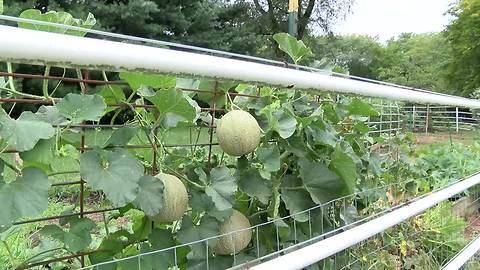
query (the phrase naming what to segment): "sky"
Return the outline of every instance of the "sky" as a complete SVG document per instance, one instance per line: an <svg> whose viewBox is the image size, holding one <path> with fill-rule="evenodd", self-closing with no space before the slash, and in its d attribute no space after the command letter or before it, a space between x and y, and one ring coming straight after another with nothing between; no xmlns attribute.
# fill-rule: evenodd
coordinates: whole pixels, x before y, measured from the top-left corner
<svg viewBox="0 0 480 270"><path fill-rule="evenodd" d="M345 20L338 22L334 28L334 32L340 34L364 34L372 36L378 36L379 40L383 42L404 32L422 33L429 32L437 32L443 30L451 18L443 14L449 9L449 5L456 0L355 0L355 4L352 8L352 13L348 14Z"/></svg>

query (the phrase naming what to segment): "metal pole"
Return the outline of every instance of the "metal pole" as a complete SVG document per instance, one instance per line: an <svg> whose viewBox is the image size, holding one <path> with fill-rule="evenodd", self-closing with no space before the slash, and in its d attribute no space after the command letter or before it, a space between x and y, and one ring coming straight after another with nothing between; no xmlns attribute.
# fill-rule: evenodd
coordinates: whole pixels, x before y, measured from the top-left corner
<svg viewBox="0 0 480 270"><path fill-rule="evenodd" d="M428 104L426 110L425 126L425 134L428 134L428 127L430 123L429 119L430 113L430 108Z"/></svg>
<svg viewBox="0 0 480 270"><path fill-rule="evenodd" d="M443 270L454 270L459 269L467 263L480 249L480 237L478 237L473 240L461 251L449 262L441 269Z"/></svg>
<svg viewBox="0 0 480 270"><path fill-rule="evenodd" d="M450 185L438 191L434 192L394 210L351 229L349 229L326 239L315 242L318 238L307 240L308 246L303 243L289 247L284 250L285 254L273 259L248 268L254 270L268 270L272 269L279 270L302 269L357 244L390 228L433 207L439 203L480 183L480 174L476 174L463 180Z"/></svg>
<svg viewBox="0 0 480 270"><path fill-rule="evenodd" d="M412 127L412 132L415 132L415 120L416 108L414 104L413 109L412 119L412 123L413 129Z"/></svg>
<svg viewBox="0 0 480 270"><path fill-rule="evenodd" d="M295 89L303 89L317 93L316 91L354 94L401 101L447 105L480 109L480 100L469 99L461 97L389 85L371 83L359 80L354 80L270 65L200 54L132 44L38 31L6 26L0 26L0 33L11 38L0 41L0 61L8 61L18 63L50 64L54 65L105 69L107 71L139 71L162 74L189 76L237 81L285 87L293 85Z"/></svg>
<svg viewBox="0 0 480 270"><path fill-rule="evenodd" d="M460 108L456 107L456 133L460 132L459 131L459 109Z"/></svg>
<svg viewBox="0 0 480 270"><path fill-rule="evenodd" d="M298 0L289 0L288 19L288 33L292 36L297 37L298 35L298 25L297 27L298 19Z"/></svg>

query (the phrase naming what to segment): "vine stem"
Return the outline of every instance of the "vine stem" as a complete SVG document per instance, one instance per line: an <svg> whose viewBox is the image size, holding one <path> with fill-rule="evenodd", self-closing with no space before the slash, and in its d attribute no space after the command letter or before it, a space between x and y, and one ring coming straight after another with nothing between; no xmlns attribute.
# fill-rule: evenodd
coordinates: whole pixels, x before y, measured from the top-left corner
<svg viewBox="0 0 480 270"><path fill-rule="evenodd" d="M21 170L15 166L11 164L4 160L5 159L0 158L0 160L2 160L4 164L15 172L16 174L21 175Z"/></svg>
<svg viewBox="0 0 480 270"><path fill-rule="evenodd" d="M24 265L33 259L47 253L59 250L63 250L65 248L54 248L52 249L46 250L32 256L23 261L20 265Z"/></svg>
<svg viewBox="0 0 480 270"><path fill-rule="evenodd" d="M9 76L9 84L12 91L16 91L14 83L14 78L11 76ZM9 73L13 73L13 69L12 64L11 62L7 62L7 72Z"/></svg>
<svg viewBox="0 0 480 270"><path fill-rule="evenodd" d="M13 89L8 88L4 87L0 87L0 90L3 90L8 92L14 95L30 98L39 100L43 100L45 99L44 97L30 94L19 92Z"/></svg>
<svg viewBox="0 0 480 270"><path fill-rule="evenodd" d="M77 170L75 171L67 171L55 172L48 174L48 176L52 176L66 174L70 174L79 173L81 172Z"/></svg>
<svg viewBox="0 0 480 270"><path fill-rule="evenodd" d="M81 69L76 69L77 77L81 80L83 80L83 77ZM86 92L86 88L84 83L82 82L80 82L80 86L82 93L85 93Z"/></svg>
<svg viewBox="0 0 480 270"><path fill-rule="evenodd" d="M108 236L110 235L108 225L108 223L105 212L103 212L102 215L103 220L104 224L104 227L106 235Z"/></svg>
<svg viewBox="0 0 480 270"><path fill-rule="evenodd" d="M251 215L250 214L250 219L251 219L256 216L267 213L269 211L266 209L264 210L263 210L256 212Z"/></svg>
<svg viewBox="0 0 480 270"><path fill-rule="evenodd" d="M117 110L113 116L110 122L111 125L113 125L115 121L119 114L120 114L121 110ZM133 91L124 103L126 104L130 104L131 100L132 100L136 93L136 91ZM136 112L134 108L133 110Z"/></svg>
<svg viewBox="0 0 480 270"><path fill-rule="evenodd" d="M48 90L49 86L49 81L48 79L44 79L43 82L42 89L44 97L47 99L50 97L49 94ZM47 65L45 66L44 77L47 77L50 73L51 66L49 65Z"/></svg>

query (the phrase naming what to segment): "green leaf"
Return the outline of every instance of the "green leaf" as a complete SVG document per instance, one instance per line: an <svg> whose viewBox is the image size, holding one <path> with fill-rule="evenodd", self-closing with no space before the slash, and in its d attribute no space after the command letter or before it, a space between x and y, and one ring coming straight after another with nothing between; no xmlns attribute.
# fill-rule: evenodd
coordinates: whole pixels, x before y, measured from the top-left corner
<svg viewBox="0 0 480 270"><path fill-rule="evenodd" d="M3 14L3 0L0 0L0 15Z"/></svg>
<svg viewBox="0 0 480 270"><path fill-rule="evenodd" d="M88 248L92 240L91 236L91 232L96 226L95 222L87 218L72 217L68 219L68 223L70 224L69 229L66 231L57 225L47 225L41 229L41 233L46 236L49 236L53 238L58 240L63 243L67 249L73 252L78 252Z"/></svg>
<svg viewBox="0 0 480 270"><path fill-rule="evenodd" d="M24 167L36 167L45 171L50 171L50 165L54 157L55 141L54 138L46 140L40 140L35 147L31 150L24 152L19 153L21 158L22 158Z"/></svg>
<svg viewBox="0 0 480 270"><path fill-rule="evenodd" d="M340 177L330 170L324 164L311 162L307 160L302 160L299 162L300 168L300 176L306 189L315 203L320 204L327 202L333 199L346 194L345 190L347 185L342 181Z"/></svg>
<svg viewBox="0 0 480 270"><path fill-rule="evenodd" d="M196 102L192 100L187 96L182 93L182 91L177 90L173 89L162 90L158 90L154 96L148 97L144 97L148 100L154 104L157 109L158 109L162 116L167 118L168 123L168 127L175 127L178 122L184 121L188 121L192 122L197 117L197 113L199 113L198 106L199 105L195 106Z"/></svg>
<svg viewBox="0 0 480 270"><path fill-rule="evenodd" d="M356 184L357 172L356 164L348 155L343 152L337 147L332 154L330 165L330 169L340 176L343 180L346 185L347 191L349 194L353 192Z"/></svg>
<svg viewBox="0 0 480 270"><path fill-rule="evenodd" d="M80 27L90 29L97 23L93 15L90 12L85 20L76 19L70 14L66 12L62 12L50 11L42 14L41 10L35 9L29 9L22 12L19 17L22 18L30 19L48 22ZM60 27L43 25L35 24L24 22L18 22L18 26L22 28L51 32L60 33L64 33L79 36L83 36L87 33L85 32L74 30L70 30Z"/></svg>
<svg viewBox="0 0 480 270"><path fill-rule="evenodd" d="M148 239L152 247L150 250L151 251L159 250L175 246L175 241L171 232L167 230L155 229L154 228L148 237ZM167 269L170 267L175 266L175 254L173 250L169 251L166 251L146 256L155 267L154 269Z"/></svg>
<svg viewBox="0 0 480 270"><path fill-rule="evenodd" d="M278 43L279 49L288 54L290 58L294 61L295 64L298 64L302 59L314 56L311 49L307 48L302 40L298 40L294 37L286 33L278 33L273 35L273 39Z"/></svg>
<svg viewBox="0 0 480 270"><path fill-rule="evenodd" d="M137 126L125 126L118 129L114 130L108 139L103 146L104 148L114 146L122 146L127 145L130 140L137 134L139 130Z"/></svg>
<svg viewBox="0 0 480 270"><path fill-rule="evenodd" d="M357 98L354 98L351 102L347 107L347 108L349 115L366 116L366 117L371 116L379 116L379 112L376 110L369 104Z"/></svg>
<svg viewBox="0 0 480 270"><path fill-rule="evenodd" d="M211 80L201 80L198 89L204 91L210 91L208 92L201 92L197 93L198 99L205 102L211 106L213 105L213 93L216 89L217 93L215 97L215 108L221 108L225 105L226 97L223 93L229 92L229 90L238 84L234 82L222 82Z"/></svg>
<svg viewBox="0 0 480 270"><path fill-rule="evenodd" d="M96 24L96 20L93 14L89 12L87 16L84 20L80 19L75 19L74 17L73 23L74 21L73 26L82 27L80 28L90 29ZM66 31L66 35L67 34L78 36L85 36L87 33L85 31L81 31L73 30L70 29Z"/></svg>
<svg viewBox="0 0 480 270"><path fill-rule="evenodd" d="M268 121L268 129L275 131L284 139L286 139L293 135L296 129L297 121L292 113L287 109L283 108L276 110L270 107L267 107L261 111L267 117Z"/></svg>
<svg viewBox="0 0 480 270"><path fill-rule="evenodd" d="M295 220L301 222L305 222L309 220L308 212L300 213L305 210L312 208L316 205L312 200L308 191L307 191L302 183L301 179L293 175L285 176L281 185L281 197L284 202L286 207L290 212Z"/></svg>
<svg viewBox="0 0 480 270"><path fill-rule="evenodd" d="M217 221L213 218L207 216L203 217L199 225L195 226L189 216L185 216L182 220L182 228L178 231L177 236L180 243L185 244L211 237L219 235L219 225ZM198 244L194 244L190 246L192 250L190 256L204 258L206 253L206 246L203 242ZM208 246L211 248L215 247L217 240L213 239L208 241Z"/></svg>
<svg viewBox="0 0 480 270"><path fill-rule="evenodd" d="M258 159L263 165L264 169L271 172L275 172L279 170L280 170L280 154L279 150L277 146L271 145L272 146L265 147L261 147L257 148L256 152Z"/></svg>
<svg viewBox="0 0 480 270"><path fill-rule="evenodd" d="M135 92L143 85L144 86L155 88L165 89L176 88L176 79L175 77L159 75L142 73L138 73L122 72L120 74L120 78L126 81Z"/></svg>
<svg viewBox="0 0 480 270"><path fill-rule="evenodd" d="M109 235L104 237L101 243L98 248L99 252L96 252L89 255L89 259L92 264L96 264L99 263L113 260L114 255L121 252L125 245L125 242L121 239L127 239L130 237L130 233L126 230L122 229L109 234ZM98 267L99 269L104 270L116 270L116 264L112 263L102 266Z"/></svg>
<svg viewBox="0 0 480 270"><path fill-rule="evenodd" d="M152 229L152 222L147 216L141 215L143 216L135 216L133 220L132 228L133 234L133 238L138 241L142 241L151 233Z"/></svg>
<svg viewBox="0 0 480 270"><path fill-rule="evenodd" d="M144 211L146 215L151 216L158 214L160 210L163 206L163 196L164 186L163 182L152 176L142 176L139 181L139 188L137 198L133 201L133 205L140 209Z"/></svg>
<svg viewBox="0 0 480 270"><path fill-rule="evenodd" d="M239 188L250 196L255 197L263 204L268 204L271 193L271 183L262 178L259 172L249 164L248 160L244 156L238 159L237 171L236 172L236 177L238 180L238 184Z"/></svg>
<svg viewBox="0 0 480 270"><path fill-rule="evenodd" d="M87 120L94 121L98 121L102 117L105 112L106 105L102 96L96 95L82 95L70 93L55 105L59 112L61 116L65 117L71 120L73 124L78 124L82 122Z"/></svg>
<svg viewBox="0 0 480 270"><path fill-rule="evenodd" d="M188 203L190 204L193 212L197 214L201 214L205 213L210 216L215 217L218 221L223 222L232 215L233 211L231 208L226 210L220 211L216 208L214 203L210 197L204 193L197 192L193 190L191 192L191 198Z"/></svg>
<svg viewBox="0 0 480 270"><path fill-rule="evenodd" d="M46 174L37 168L25 168L20 176L13 182L7 183L0 181L0 205L5 208L0 213L0 226L7 226L18 219L38 215L48 207L48 191L51 185L51 183Z"/></svg>
<svg viewBox="0 0 480 270"><path fill-rule="evenodd" d="M61 116L58 110L55 106L46 106L42 105L37 111L34 115L37 115L39 120L48 123L52 125L65 125L69 123L68 119L64 118L66 117Z"/></svg>
<svg viewBox="0 0 480 270"><path fill-rule="evenodd" d="M136 199L137 195L138 183L143 175L144 169L142 164L128 152L122 149L116 149L112 151L91 151L83 153L80 159L80 173L82 177L92 188L103 191L108 199L116 206L123 206Z"/></svg>
<svg viewBox="0 0 480 270"><path fill-rule="evenodd" d="M238 182L239 188L250 196L255 197L263 204L268 204L271 193L271 186L269 182L262 178L260 174L257 170L252 169L245 172L242 172L239 178Z"/></svg>
<svg viewBox="0 0 480 270"><path fill-rule="evenodd" d="M237 189L237 185L235 181L235 178L230 175L228 168L223 166L224 167L217 167L212 169L210 173L210 185L205 188L205 193L211 198L214 203L216 208L220 211L228 210L232 208L232 204L234 200L234 194Z"/></svg>
<svg viewBox="0 0 480 270"><path fill-rule="evenodd" d="M4 110L0 108L0 137L6 140L7 144L12 147L21 152L32 150L40 139L48 139L54 136L55 131L51 125L40 120L38 116L28 111L22 113L17 120L10 118Z"/></svg>
<svg viewBox="0 0 480 270"><path fill-rule="evenodd" d="M305 132L312 137L313 140L315 144L328 146L335 147L337 143L338 139L335 135L334 130L330 131L322 129L316 126L310 125L312 126L309 126L305 127Z"/></svg>
<svg viewBox="0 0 480 270"><path fill-rule="evenodd" d="M126 101L125 93L121 87L116 85L107 85L102 87L102 89L96 94L103 97L106 104L110 105L114 104L118 104ZM106 112L112 111L117 109L118 108L112 107L106 107Z"/></svg>
<svg viewBox="0 0 480 270"><path fill-rule="evenodd" d="M21 18L31 19L35 20L68 25L73 25L73 19L74 19L72 15L66 12L62 12L50 11L43 14L40 10L36 9L28 9L24 11L18 16ZM30 29L49 32L61 33L65 33L67 30L63 28L59 27L35 24L23 22L18 22L18 26L22 28Z"/></svg>

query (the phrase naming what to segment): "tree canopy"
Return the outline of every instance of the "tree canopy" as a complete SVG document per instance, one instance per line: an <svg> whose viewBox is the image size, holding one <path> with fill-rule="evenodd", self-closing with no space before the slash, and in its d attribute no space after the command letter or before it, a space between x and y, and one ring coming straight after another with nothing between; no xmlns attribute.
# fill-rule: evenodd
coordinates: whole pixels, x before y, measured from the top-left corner
<svg viewBox="0 0 480 270"><path fill-rule="evenodd" d="M452 58L449 67L448 79L452 88L457 89L464 95L468 95L480 88L480 0L460 0L458 4L449 11L454 18L453 22L449 25L445 33L452 49Z"/></svg>

